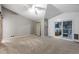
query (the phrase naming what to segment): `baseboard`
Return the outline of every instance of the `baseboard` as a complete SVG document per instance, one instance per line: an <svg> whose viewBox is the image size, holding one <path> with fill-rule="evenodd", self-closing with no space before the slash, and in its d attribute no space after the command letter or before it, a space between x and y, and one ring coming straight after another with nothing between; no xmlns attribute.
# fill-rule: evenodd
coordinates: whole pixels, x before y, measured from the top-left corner
<svg viewBox="0 0 79 59"><path fill-rule="evenodd" d="M8 42L12 42L12 40L14 40L16 38L26 37L32 35L30 34L26 35L17 35L13 37L3 38L1 42L4 43Z"/></svg>

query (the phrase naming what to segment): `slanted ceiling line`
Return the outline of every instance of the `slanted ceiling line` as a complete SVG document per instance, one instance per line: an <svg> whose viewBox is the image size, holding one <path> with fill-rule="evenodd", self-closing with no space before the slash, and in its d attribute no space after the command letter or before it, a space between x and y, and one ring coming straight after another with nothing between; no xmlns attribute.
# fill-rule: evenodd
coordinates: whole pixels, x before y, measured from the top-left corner
<svg viewBox="0 0 79 59"><path fill-rule="evenodd" d="M5 10L9 11L14 14L19 15L19 14L7 8L2 6L2 9L7 9Z"/></svg>

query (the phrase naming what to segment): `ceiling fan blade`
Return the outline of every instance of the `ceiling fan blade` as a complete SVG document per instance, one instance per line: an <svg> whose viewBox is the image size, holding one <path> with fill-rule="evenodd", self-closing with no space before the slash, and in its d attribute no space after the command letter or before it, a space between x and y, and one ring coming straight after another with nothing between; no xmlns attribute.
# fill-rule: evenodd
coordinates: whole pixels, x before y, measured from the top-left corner
<svg viewBox="0 0 79 59"><path fill-rule="evenodd" d="M38 15L37 11L35 9L35 14Z"/></svg>
<svg viewBox="0 0 79 59"><path fill-rule="evenodd" d="M34 7L37 8L40 10L45 10L47 8L38 7Z"/></svg>
<svg viewBox="0 0 79 59"><path fill-rule="evenodd" d="M24 4L24 7L28 9L28 8L32 8L33 5L31 4Z"/></svg>

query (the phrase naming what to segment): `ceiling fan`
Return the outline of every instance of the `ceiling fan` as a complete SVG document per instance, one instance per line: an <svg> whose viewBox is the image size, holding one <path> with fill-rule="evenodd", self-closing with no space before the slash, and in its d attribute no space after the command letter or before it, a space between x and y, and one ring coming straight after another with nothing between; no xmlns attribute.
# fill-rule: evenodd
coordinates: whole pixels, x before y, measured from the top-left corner
<svg viewBox="0 0 79 59"><path fill-rule="evenodd" d="M29 8L34 9L35 14L38 16L38 11L45 10L46 8L35 5L31 4L28 4L28 10Z"/></svg>
<svg viewBox="0 0 79 59"><path fill-rule="evenodd" d="M47 9L46 8L35 6L34 10L35 8L35 14L38 15L38 10L41 10L39 11L43 10Z"/></svg>

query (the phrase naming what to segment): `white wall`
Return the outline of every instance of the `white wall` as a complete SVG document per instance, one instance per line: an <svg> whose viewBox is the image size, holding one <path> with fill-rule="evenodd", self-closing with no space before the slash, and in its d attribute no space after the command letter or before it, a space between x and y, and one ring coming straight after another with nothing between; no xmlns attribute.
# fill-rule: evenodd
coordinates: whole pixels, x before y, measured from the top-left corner
<svg viewBox="0 0 79 59"><path fill-rule="evenodd" d="M3 17L3 39L6 39L12 37L10 36L15 36L19 35L23 36L24 35L28 35L32 33L32 28L33 24L32 23L34 22L21 16L10 11L4 8L2 11L4 19Z"/></svg>
<svg viewBox="0 0 79 59"><path fill-rule="evenodd" d="M73 35L75 33L79 34L79 12L69 12L71 13L67 12L69 13L64 13L52 18L48 20L48 35L50 36L54 36L55 38L55 31L54 28L55 30L55 26L54 22L61 21L72 20L72 27Z"/></svg>

